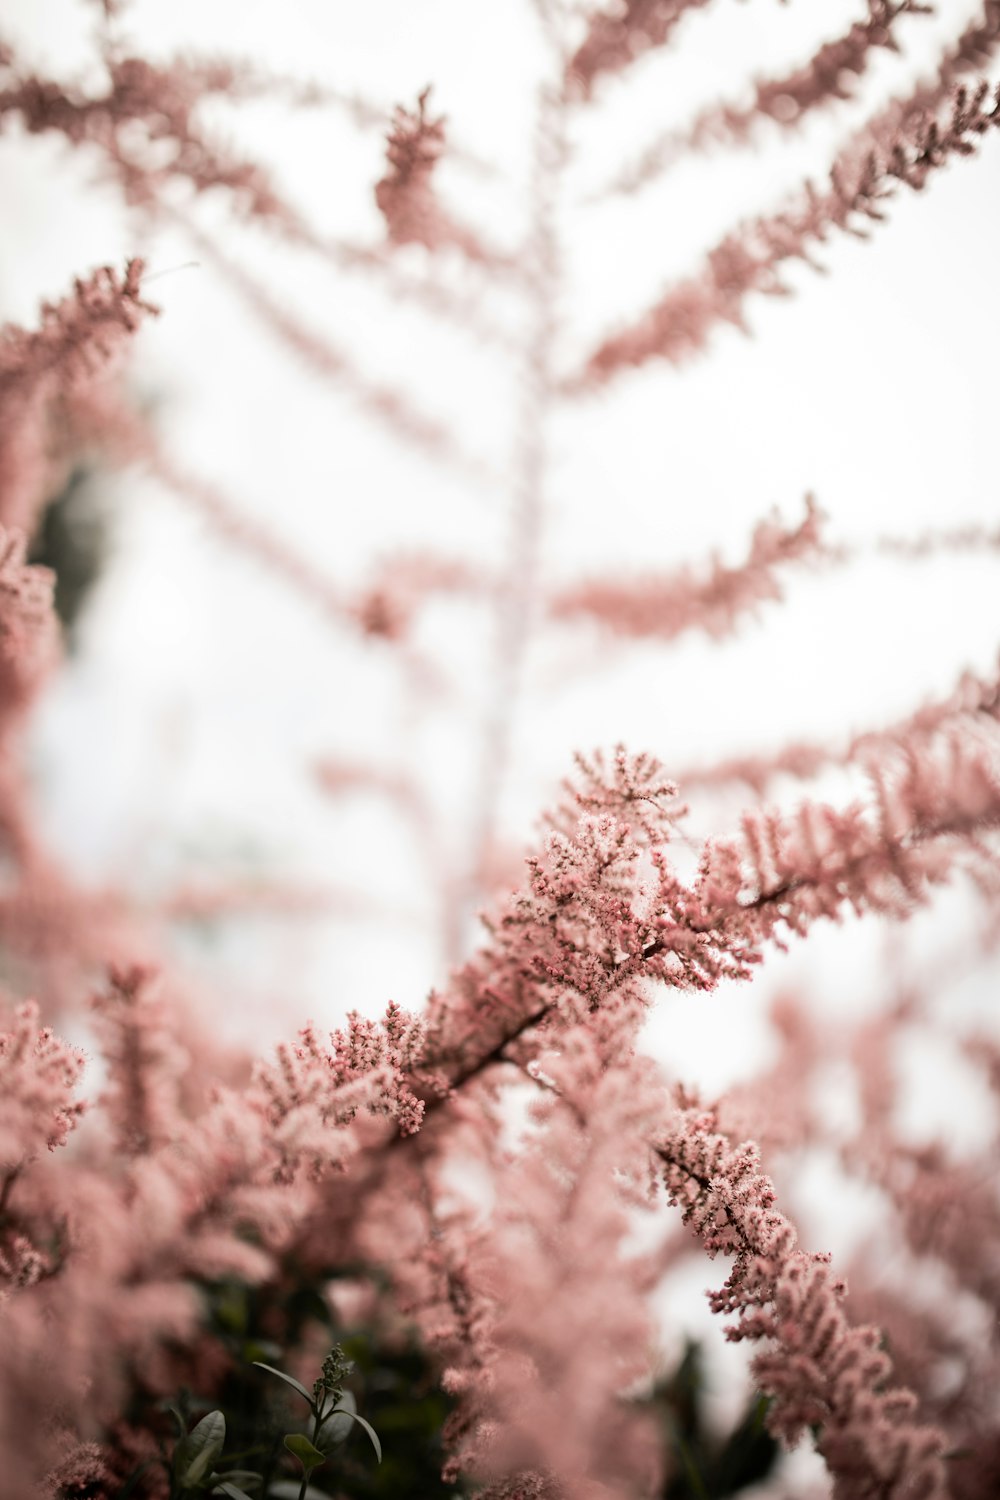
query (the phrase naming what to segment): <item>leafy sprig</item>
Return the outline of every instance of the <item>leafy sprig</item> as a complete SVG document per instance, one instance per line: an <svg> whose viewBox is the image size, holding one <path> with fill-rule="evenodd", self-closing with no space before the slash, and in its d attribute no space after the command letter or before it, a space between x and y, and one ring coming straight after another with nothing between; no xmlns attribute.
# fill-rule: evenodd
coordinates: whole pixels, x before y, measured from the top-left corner
<svg viewBox="0 0 1000 1500"><path fill-rule="evenodd" d="M301 1465L302 1475L297 1500L308 1500L312 1473L327 1461L332 1449L345 1441L355 1423L361 1426L369 1436L380 1464L382 1459L381 1443L373 1427L357 1411L354 1395L343 1387L354 1366L338 1343L324 1359L321 1372L310 1391L295 1378L257 1359L253 1364L286 1383L307 1403L312 1425L311 1436L297 1431L283 1435L284 1448ZM171 1500L190 1500L207 1494L228 1496L230 1500L253 1500L239 1482L263 1486L258 1500L266 1500L271 1487L260 1474L247 1470L216 1467L222 1456L226 1440L226 1417L221 1410L210 1411L190 1431L178 1408L170 1407L179 1427L179 1438L169 1465Z"/></svg>

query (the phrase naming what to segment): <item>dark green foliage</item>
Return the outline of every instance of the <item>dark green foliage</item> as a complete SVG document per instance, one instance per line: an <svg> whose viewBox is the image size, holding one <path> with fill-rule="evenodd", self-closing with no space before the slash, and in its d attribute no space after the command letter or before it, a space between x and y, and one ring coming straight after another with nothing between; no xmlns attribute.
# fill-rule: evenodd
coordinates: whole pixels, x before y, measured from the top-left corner
<svg viewBox="0 0 1000 1500"><path fill-rule="evenodd" d="M83 609L106 563L109 547L109 522L98 502L95 475L87 468L79 465L71 471L61 492L52 499L43 511L29 551L29 562L46 566L55 573L55 608L70 648Z"/></svg>
<svg viewBox="0 0 1000 1500"><path fill-rule="evenodd" d="M204 1286L207 1322L213 1342L226 1353L225 1374L212 1391L180 1391L172 1424L166 1403L138 1401L130 1416L133 1425L156 1432L166 1464L176 1450L176 1423L188 1435L207 1414L219 1411L225 1418L226 1441L213 1466L218 1473L241 1473L231 1484L254 1500L261 1500L261 1483L245 1476L249 1472L264 1477L273 1500L297 1494L304 1473L308 1473L308 1496L347 1496L355 1500L450 1500L466 1492L440 1480L444 1457L440 1435L452 1403L437 1387L435 1371L413 1337L398 1329L340 1327L314 1284L290 1272L284 1286L252 1287L230 1280ZM314 1348L318 1326L332 1346L311 1392L286 1374L286 1367L308 1339ZM307 1402L321 1398L328 1411L341 1399L348 1410L323 1422L318 1442L326 1461L313 1467L308 1449L315 1429ZM135 1472L122 1494L138 1500L152 1491L148 1477ZM378 1463L369 1436L359 1427L368 1423L381 1440L382 1462Z"/></svg>
<svg viewBox="0 0 1000 1500"><path fill-rule="evenodd" d="M174 1414L188 1438L206 1416L216 1411L225 1417L226 1441L215 1462L217 1472L241 1476L229 1483L255 1500L261 1500L261 1481L244 1477L248 1471L264 1477L272 1500L293 1500L306 1479L308 1500L326 1496L356 1500L456 1500L470 1489L443 1484L440 1475L444 1457L440 1435L453 1404L439 1388L435 1368L414 1337L399 1328L341 1326L315 1284L288 1269L284 1286L254 1287L229 1280L205 1286L207 1325L229 1357L223 1378L212 1393L181 1391ZM769 1476L779 1449L765 1429L766 1400L755 1397L740 1422L724 1437L713 1433L706 1422L704 1373L698 1345L689 1344L676 1370L656 1387L647 1403L661 1424L669 1472L661 1500L727 1500ZM356 1429L357 1416L326 1418L316 1446L324 1462L315 1461L308 1403L323 1400L328 1411L339 1402L363 1415L381 1440L382 1463L377 1463L367 1436ZM307 1339L314 1348L319 1327L332 1346L310 1391L286 1371ZM165 1461L175 1449L162 1403L149 1403L136 1423L161 1434ZM148 1491L137 1473L119 1496L138 1499Z"/></svg>
<svg viewBox="0 0 1000 1500"><path fill-rule="evenodd" d="M453 1403L437 1387L435 1371L416 1342L387 1344L361 1334L343 1339L344 1350L352 1356L366 1396L359 1403L382 1438L384 1461L377 1467L369 1463L353 1467L349 1484L345 1468L343 1489L355 1500L444 1500L464 1492L441 1482L440 1473L444 1460L440 1432ZM350 1444L344 1458L357 1460L362 1446Z"/></svg>
<svg viewBox="0 0 1000 1500"><path fill-rule="evenodd" d="M358 1329L336 1325L328 1303L310 1280L290 1275L282 1291L223 1282L210 1290L213 1323L234 1356L233 1372L223 1392L235 1408L218 1401L246 1440L281 1440L281 1416L297 1398L289 1389L287 1402L278 1384L248 1363L256 1359L282 1367L318 1323L339 1346L344 1360L351 1362L350 1376L326 1366L316 1386L328 1377L335 1386L347 1380L358 1407L382 1439L383 1462L376 1464L365 1434L356 1432L336 1450L336 1462L314 1472L310 1482L317 1491L349 1494L352 1500L440 1500L461 1493L439 1479L444 1459L440 1432L453 1403L437 1387L435 1369L412 1336L368 1326Z"/></svg>
<svg viewBox="0 0 1000 1500"><path fill-rule="evenodd" d="M778 1455L778 1446L764 1428L767 1404L763 1397L756 1397L737 1426L722 1440L708 1430L704 1413L705 1385L699 1346L689 1343L675 1373L657 1386L650 1401L663 1423L665 1449L674 1464L663 1492L663 1500L726 1500L765 1478L770 1472Z"/></svg>

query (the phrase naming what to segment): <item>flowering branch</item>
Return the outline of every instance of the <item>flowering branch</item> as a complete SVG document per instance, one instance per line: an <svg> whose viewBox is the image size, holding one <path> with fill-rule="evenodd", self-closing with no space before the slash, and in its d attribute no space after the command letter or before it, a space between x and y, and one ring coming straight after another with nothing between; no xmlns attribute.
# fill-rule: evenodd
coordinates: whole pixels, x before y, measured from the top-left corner
<svg viewBox="0 0 1000 1500"><path fill-rule="evenodd" d="M649 50L664 46L671 38L674 28L687 12L704 6L709 0L624 0L621 4L593 16L586 36L569 61L566 81L567 91L579 93L585 99L590 99L596 80L603 75L620 73Z"/></svg>
<svg viewBox="0 0 1000 1500"><path fill-rule="evenodd" d="M735 1147L716 1130L714 1114L682 1107L656 1145L669 1198L677 1205L709 1255L733 1255L736 1261L723 1287L709 1296L712 1310L737 1319L726 1331L730 1340L768 1340L773 1347L755 1356L752 1368L758 1387L772 1399L766 1421L773 1434L792 1446L808 1428L818 1429L817 1446L835 1480L836 1500L917 1500L947 1500L942 1433L915 1420L915 1398L907 1389L886 1387L892 1364L880 1349L878 1328L851 1326L841 1306L847 1287L829 1271L829 1257L801 1251L792 1224L774 1207L773 1185L761 1171L757 1150L751 1143Z"/></svg>
<svg viewBox="0 0 1000 1500"><path fill-rule="evenodd" d="M951 725L951 732L963 735L974 730L978 720L996 722L1000 716L1000 668L991 676L984 679L965 671L954 689L943 698L923 704L905 718L883 728L864 730L839 746L807 741L794 742L771 754L742 755L712 764L683 767L678 773L678 780L688 790L742 784L761 795L782 775L806 781L828 765L864 764L896 746L899 750L926 744L934 733Z"/></svg>
<svg viewBox="0 0 1000 1500"><path fill-rule="evenodd" d="M91 144L99 148L119 178L128 203L151 207L166 181L181 177L199 193L218 188L226 189L251 217L282 218L287 212L259 165L229 156L208 142L195 125L194 114L202 98L213 92L229 92L235 72L216 63L211 69L177 60L161 68L140 57L108 57L108 87L104 93L89 94L18 67L13 49L6 47L2 71L8 75L0 87L0 125L15 115L30 134L58 131L73 145ZM162 146L172 148L168 162L163 162Z"/></svg>
<svg viewBox="0 0 1000 1500"><path fill-rule="evenodd" d="M633 325L601 342L569 389L574 391L603 384L626 366L640 366L657 357L678 365L705 348L714 325L725 320L745 330L744 304L751 294L788 295L779 270L786 261L797 258L815 266L814 249L834 228L864 236L857 220L877 221L885 217L881 206L900 182L919 191L932 173L955 157L971 154L979 137L1000 123L1000 93L994 96L985 81L972 91L957 89L944 125L933 119L905 120L883 144L864 132L836 160L823 191L809 183L783 211L748 222L721 241L709 255L700 273L671 289Z"/></svg>
<svg viewBox="0 0 1000 1500"><path fill-rule="evenodd" d="M702 110L687 127L662 133L633 164L621 170L604 192L619 193L635 192L666 171L687 153L717 146L744 147L753 144L767 123L785 130L797 127L812 113L853 96L849 80L864 75L878 49L898 50L894 28L901 16L933 14L930 6L918 0L868 0L866 18L853 24L837 38L822 45L808 61L790 73L756 82L751 104L719 103Z"/></svg>
<svg viewBox="0 0 1000 1500"><path fill-rule="evenodd" d="M31 533L51 463L45 439L45 421L48 404L62 394L78 397L112 361L146 315L155 315L159 310L140 296L144 262L132 258L121 276L108 265L75 282L73 293L58 303L42 305L40 328L30 331L8 324L0 328L0 521Z"/></svg>
<svg viewBox="0 0 1000 1500"><path fill-rule="evenodd" d="M806 497L806 518L795 527L785 527L776 515L764 520L755 528L746 560L730 567L715 556L700 573L690 566L666 575L650 575L621 581L602 578L560 590L550 602L550 614L557 620L593 619L614 634L630 638L673 639L688 630L700 629L716 640L732 632L743 618L763 603L783 600L780 572L789 564L806 563L832 554L821 533L823 515L810 495Z"/></svg>

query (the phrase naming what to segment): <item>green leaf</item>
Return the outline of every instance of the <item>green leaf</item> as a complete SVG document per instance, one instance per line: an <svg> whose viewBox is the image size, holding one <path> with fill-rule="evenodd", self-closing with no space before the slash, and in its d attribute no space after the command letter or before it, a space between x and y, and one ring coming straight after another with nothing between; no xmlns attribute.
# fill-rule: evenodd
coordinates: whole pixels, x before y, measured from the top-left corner
<svg viewBox="0 0 1000 1500"><path fill-rule="evenodd" d="M221 1481L214 1486L211 1494L223 1494L231 1498L229 1500L251 1500L244 1490L237 1486L227 1481Z"/></svg>
<svg viewBox="0 0 1000 1500"><path fill-rule="evenodd" d="M333 1414L342 1414L350 1417L351 1421L355 1422L362 1426L368 1434L376 1453L378 1462L382 1462L382 1451L380 1441L376 1432L367 1420L355 1412L349 1412L342 1406L338 1406Z"/></svg>
<svg viewBox="0 0 1000 1500"><path fill-rule="evenodd" d="M702 1477L701 1472L689 1445L678 1431L675 1436L679 1454L683 1463L687 1479L692 1492L697 1500L710 1500L709 1494Z"/></svg>
<svg viewBox="0 0 1000 1500"><path fill-rule="evenodd" d="M321 1441L325 1449L333 1447L345 1441L352 1427L352 1419L356 1412L356 1401L352 1392L345 1390L339 1403L327 1415L322 1421L316 1443Z"/></svg>
<svg viewBox="0 0 1000 1500"><path fill-rule="evenodd" d="M284 1437L284 1447L297 1458L308 1476L314 1469L325 1462L325 1456L304 1434L291 1434Z"/></svg>
<svg viewBox="0 0 1000 1500"><path fill-rule="evenodd" d="M279 1378L298 1392L312 1407L313 1399L311 1394L299 1381L279 1370L259 1360L254 1360L254 1365L265 1370Z"/></svg>
<svg viewBox="0 0 1000 1500"><path fill-rule="evenodd" d="M225 1444L226 1430L225 1417L221 1411L215 1410L208 1413L183 1440L178 1447L175 1459L176 1471L183 1488L193 1488L204 1483L209 1475Z"/></svg>

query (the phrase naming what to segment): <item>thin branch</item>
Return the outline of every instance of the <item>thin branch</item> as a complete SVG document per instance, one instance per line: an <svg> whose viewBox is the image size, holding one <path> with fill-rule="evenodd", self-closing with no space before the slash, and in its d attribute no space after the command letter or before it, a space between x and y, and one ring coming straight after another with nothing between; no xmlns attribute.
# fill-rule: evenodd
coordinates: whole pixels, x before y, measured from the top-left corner
<svg viewBox="0 0 1000 1500"><path fill-rule="evenodd" d="M787 132L800 127L812 114L853 97L852 79L863 77L878 50L898 51L894 28L901 16L932 15L931 7L920 0L868 0L866 19L853 24L837 38L822 45L808 61L791 72L755 82L751 103L722 102L713 104L699 112L688 125L663 132L630 164L620 170L604 189L592 195L591 201L598 201L615 194L631 193L647 186L689 154L718 147L745 148L752 146L766 127Z"/></svg>
<svg viewBox="0 0 1000 1500"><path fill-rule="evenodd" d="M972 154L980 137L1000 123L1000 90L993 96L984 82L974 92L956 91L945 123L907 116L903 124L889 132L879 120L858 136L838 157L822 191L809 182L782 212L743 224L712 250L699 273L669 289L644 315L598 345L581 371L564 386L568 394L577 394L605 384L624 368L641 366L657 358L678 366L704 350L716 325L727 321L746 332L745 304L753 294L789 295L780 271L788 260L799 259L819 270L814 250L835 229L865 238L865 225L884 219L883 205L900 183L920 191L932 174L955 157Z"/></svg>
<svg viewBox="0 0 1000 1500"><path fill-rule="evenodd" d="M531 193L533 224L529 246L531 321L521 381L514 490L506 559L496 596L498 609L492 668L493 686L480 769L469 881L469 907L477 906L493 842L515 724L524 662L537 603L541 539L549 458L547 429L555 388L553 362L558 323L556 301L560 266L556 219L556 199L566 156L564 101L549 85L542 83L537 109Z"/></svg>

